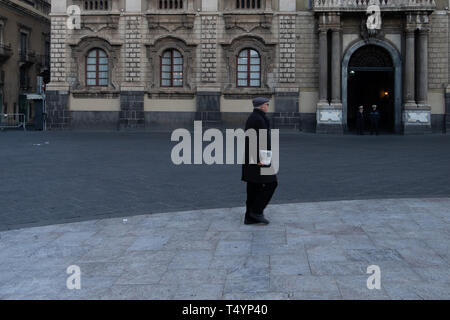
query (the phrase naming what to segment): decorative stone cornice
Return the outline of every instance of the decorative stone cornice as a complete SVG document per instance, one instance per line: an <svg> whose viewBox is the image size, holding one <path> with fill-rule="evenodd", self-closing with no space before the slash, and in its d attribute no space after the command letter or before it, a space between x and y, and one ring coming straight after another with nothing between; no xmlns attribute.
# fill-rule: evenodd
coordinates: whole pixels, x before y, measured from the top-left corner
<svg viewBox="0 0 450 320"><path fill-rule="evenodd" d="M89 30L93 32L99 32L103 30L114 30L118 29L119 22L120 18L120 15L83 15L81 21L81 30Z"/></svg>
<svg viewBox="0 0 450 320"><path fill-rule="evenodd" d="M246 32L251 32L258 28L267 29L271 29L273 17L273 13L269 13L247 13L243 14L229 13L224 13L223 16L225 24L225 29L240 29Z"/></svg>
<svg viewBox="0 0 450 320"><path fill-rule="evenodd" d="M173 32L180 29L192 30L194 26L195 14L188 14L184 13L182 14L146 14L149 29L162 29L168 32Z"/></svg>

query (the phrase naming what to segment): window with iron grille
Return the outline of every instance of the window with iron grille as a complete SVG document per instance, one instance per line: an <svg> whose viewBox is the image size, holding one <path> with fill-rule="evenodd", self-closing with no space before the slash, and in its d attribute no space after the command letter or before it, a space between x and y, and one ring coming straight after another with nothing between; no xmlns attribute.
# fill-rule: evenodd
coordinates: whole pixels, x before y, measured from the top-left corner
<svg viewBox="0 0 450 320"><path fill-rule="evenodd" d="M261 59L259 53L255 50L248 48L240 52L237 58L237 87L260 87L261 79Z"/></svg>
<svg viewBox="0 0 450 320"><path fill-rule="evenodd" d="M169 49L164 52L161 58L161 87L183 87L183 57L179 51L174 49Z"/></svg>
<svg viewBox="0 0 450 320"><path fill-rule="evenodd" d="M236 0L236 9L261 9L261 0Z"/></svg>
<svg viewBox="0 0 450 320"><path fill-rule="evenodd" d="M185 0L156 0L159 2L158 7L160 9L183 9L183 1Z"/></svg>
<svg viewBox="0 0 450 320"><path fill-rule="evenodd" d="M94 49L88 52L86 59L86 86L108 86L109 80L109 71L108 58L104 50L98 49Z"/></svg>
<svg viewBox="0 0 450 320"><path fill-rule="evenodd" d="M84 1L84 10L109 10L109 0L92 0L90 1Z"/></svg>

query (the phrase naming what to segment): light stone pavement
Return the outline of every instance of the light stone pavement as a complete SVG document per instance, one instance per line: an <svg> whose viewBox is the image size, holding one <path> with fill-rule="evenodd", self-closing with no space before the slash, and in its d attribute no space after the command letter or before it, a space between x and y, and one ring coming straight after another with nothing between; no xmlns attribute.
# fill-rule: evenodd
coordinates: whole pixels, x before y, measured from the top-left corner
<svg viewBox="0 0 450 320"><path fill-rule="evenodd" d="M267 226L247 226L242 223L244 207L153 214L97 220L0 232L0 299L450 299L450 198L421 199L354 200L271 205L265 211L272 223ZM66 286L66 269L70 264L81 267L81 290L69 290ZM366 286L368 265L378 265L381 270L381 290L369 290Z"/></svg>

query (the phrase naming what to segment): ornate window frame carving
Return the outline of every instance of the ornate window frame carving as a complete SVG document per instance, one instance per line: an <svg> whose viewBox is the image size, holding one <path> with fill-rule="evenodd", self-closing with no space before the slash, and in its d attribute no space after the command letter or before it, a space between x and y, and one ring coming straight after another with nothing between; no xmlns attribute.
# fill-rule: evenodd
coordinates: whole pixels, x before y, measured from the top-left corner
<svg viewBox="0 0 450 320"><path fill-rule="evenodd" d="M97 93L102 92L109 93L120 89L119 67L120 55L120 49L121 45L113 45L106 40L98 37L84 37L77 45L71 45L72 53L72 60L76 68L76 76L71 85L72 90L76 91L93 92ZM108 63L109 77L108 86L99 87L95 86L87 86L86 81L86 58L89 52L94 48L102 49L106 54L108 58Z"/></svg>
<svg viewBox="0 0 450 320"><path fill-rule="evenodd" d="M246 35L235 38L231 43L221 44L224 51L224 61L227 71L224 77L224 94L226 94L242 98L247 98L250 96L260 94L272 94L274 88L269 83L269 73L273 72L275 55L275 50L276 44L266 43L262 38L255 36ZM257 51L260 56L260 78L261 80L260 87L237 87L237 58L240 52L247 48L249 48Z"/></svg>
<svg viewBox="0 0 450 320"><path fill-rule="evenodd" d="M147 57L149 64L149 70L147 70L148 77L147 82L147 91L152 94L169 95L179 94L181 95L194 92L195 84L195 75L194 71L195 66L192 62L196 61L196 44L187 44L184 40L171 36L165 36L158 39L151 45L147 45ZM177 87L167 87L161 86L161 79L160 75L161 65L161 58L164 52L169 49L175 49L179 51L183 58L183 86Z"/></svg>

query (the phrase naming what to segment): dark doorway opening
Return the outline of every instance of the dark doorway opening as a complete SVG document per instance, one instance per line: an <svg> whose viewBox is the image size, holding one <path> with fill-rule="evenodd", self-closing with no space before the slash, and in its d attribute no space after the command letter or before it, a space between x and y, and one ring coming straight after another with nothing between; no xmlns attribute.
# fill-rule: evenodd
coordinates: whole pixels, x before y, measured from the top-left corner
<svg viewBox="0 0 450 320"><path fill-rule="evenodd" d="M376 105L380 115L379 127L381 132L390 133L395 132L395 75L391 57L385 49L374 45L367 45L357 50L350 59L348 71L347 127L349 131L356 131L356 118L359 106L364 106L365 122L365 130L369 130L370 127L369 114L372 109L372 105Z"/></svg>

